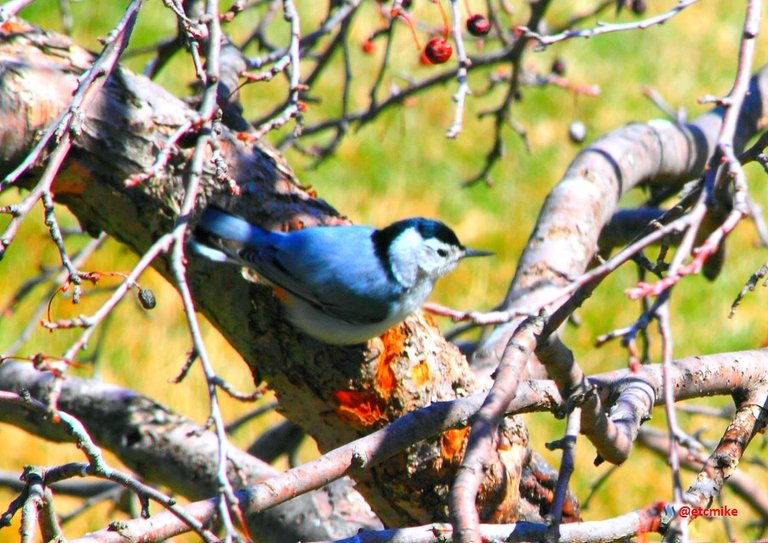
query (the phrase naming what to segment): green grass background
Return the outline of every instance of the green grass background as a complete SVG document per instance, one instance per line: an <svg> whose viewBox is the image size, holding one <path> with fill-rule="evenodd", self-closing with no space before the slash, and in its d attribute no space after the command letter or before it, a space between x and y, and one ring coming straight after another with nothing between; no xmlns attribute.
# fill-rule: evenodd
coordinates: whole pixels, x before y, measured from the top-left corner
<svg viewBox="0 0 768 543"><path fill-rule="evenodd" d="M491 70L471 77L464 132L456 141L443 137L453 118L455 81L440 87L348 134L334 157L315 167L313 160L291 149L285 155L302 180L356 223L383 225L400 218L417 215L437 217L452 225L466 244L496 251L496 257L465 263L437 287L431 299L457 308L490 309L503 297L544 198L580 148L567 138L569 122L580 119L587 127L589 141L626 123L664 116L641 94L644 85L655 87L673 107L685 107L692 118L708 109L696 102L702 95L725 95L732 85L744 12L743 3L702 1L660 27L565 42L526 56L524 66L546 72L555 57L563 58L573 83L600 85L600 97L577 97L557 88L524 88L523 100L514 104L511 118L526 129L533 150L529 153L513 130L505 129L506 155L492 171L493 185L461 189L461 182L479 171L493 138L492 120L477 115L498 105L502 89L484 93ZM87 376L95 372L108 381L141 391L202 423L207 417L204 382L197 367L181 385L168 384L182 365L190 343L176 293L151 271L140 281L155 290L159 304L153 312L141 311L133 301L124 301L106 330L95 366L73 372ZM676 356L755 348L764 343L767 333L764 311L767 293L760 289L747 298L734 319L727 319L730 303L747 278L767 259L750 223L744 221L729 240L729 258L721 277L714 283L692 276L676 288L672 303ZM627 300L622 292L636 281L636 273L629 265L608 279L580 311L582 325L565 333L583 368L590 373L626 366L626 353L615 343L595 350L594 337L635 321L640 304ZM637 448L630 459L610 476L583 514L585 519L602 519L671 498L671 476L664 460ZM34 211L0 266L0 304L5 304L20 283L42 264L55 265L58 257L43 228L40 209ZM54 464L84 459L72 444L51 444L7 426L0 426L0 469L20 472L23 464ZM353 21L351 54L355 75L351 104L355 109L366 104L367 86L376 72L382 44L371 57L357 47L382 21L371 1ZM94 51L120 16L125 3L85 1L73 3L75 42ZM423 67L404 27L398 30L392 67L382 88L405 84L404 76L427 77L436 67ZM147 2L130 47L149 45L175 31L175 17L157 0ZM206 340L219 373L242 390L252 389L250 377L238 356L209 326L205 328ZM247 116L256 119L285 95L286 83L279 77L272 82L248 87L242 93ZM307 122L339 109L339 71L327 73L313 88ZM587 440L580 440L572 488L582 500L608 467L592 467L594 452ZM557 466L559 455L546 451L544 444L561 436L564 425L547 414L527 416L532 446ZM90 270L129 271L137 257L113 241L83 268ZM157 79L178 95L188 95L193 76L190 59L181 53ZM39 328L22 353L62 354L78 332L48 332ZM40 0L22 12L26 18L54 31L62 27L55 2ZM733 523L738 540L756 536L752 523L758 519L728 490L722 503L742 511ZM0 321L0 351L9 346L32 312L32 300L16 314ZM65 528L69 537L103 527L112 509L104 504ZM682 416L687 431L701 430L703 439L718 440L727 422ZM723 523L697 520L690 529L694 539L716 541L728 539ZM53 301L56 316L91 312L105 299L96 293L74 309L64 297ZM558 2L551 8L548 23L556 27L573 12L588 9L592 2ZM764 171L748 167L751 196L762 205L768 205ZM258 12L245 12L228 30L239 43L258 19ZM322 15L312 2L298 2L305 34ZM416 17L433 25L440 23L434 4L417 1ZM243 447L260 431L255 424L238 433L233 440ZM225 413L231 418L253 407L225 399ZM285 44L285 27L278 13L270 38ZM18 514L12 528L0 530L0 543L17 540ZM151 56L135 55L124 62L138 72ZM759 36L756 68L766 61L766 38ZM653 1L648 14L661 12L676 3ZM523 23L528 9L524 2L510 1ZM650 424L664 428L664 413L657 410ZM0 196L0 205L17 201L20 195L11 193ZM0 509L4 509L13 494L0 490ZM77 502L59 499L56 504L63 513ZM749 467L756 480L766 480L765 472ZM62 209L60 219L70 226L76 222ZM470 0L473 10L483 11L484 3ZM727 405L727 399L713 399L706 405ZM609 10L601 19L613 22L617 17ZM640 194L629 196L627 205L641 201ZM762 451L761 436L749 451ZM317 454L308 443L303 458ZM692 481L694 474L683 473L684 486ZM277 142L291 127L271 136ZM70 247L82 245L86 240L72 239ZM625 12L619 20L634 20Z"/></svg>

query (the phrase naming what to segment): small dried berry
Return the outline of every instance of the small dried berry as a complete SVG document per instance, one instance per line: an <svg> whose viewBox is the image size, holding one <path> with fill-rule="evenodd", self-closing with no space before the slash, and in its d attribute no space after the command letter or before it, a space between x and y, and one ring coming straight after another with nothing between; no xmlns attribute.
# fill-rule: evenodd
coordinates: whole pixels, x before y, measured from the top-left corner
<svg viewBox="0 0 768 543"><path fill-rule="evenodd" d="M154 294L150 289L146 288L139 288L138 293L138 299L142 307L147 310L155 309L157 303L156 298Z"/></svg>
<svg viewBox="0 0 768 543"><path fill-rule="evenodd" d="M440 36L431 38L424 49L424 56L433 64L438 64L445 63L452 55L453 49L450 43L444 38Z"/></svg>
<svg viewBox="0 0 768 543"><path fill-rule="evenodd" d="M477 36L485 36L490 30L491 26L489 20L481 14L475 14L470 17L466 22L467 29L472 35Z"/></svg>
<svg viewBox="0 0 768 543"><path fill-rule="evenodd" d="M553 62L551 68L551 72L557 75L561 76L565 74L566 70L566 66L564 61L560 58L556 58Z"/></svg>
<svg viewBox="0 0 768 543"><path fill-rule="evenodd" d="M647 8L647 4L646 4L645 0L632 0L631 5L631 9L634 14L638 15L642 15L646 12Z"/></svg>

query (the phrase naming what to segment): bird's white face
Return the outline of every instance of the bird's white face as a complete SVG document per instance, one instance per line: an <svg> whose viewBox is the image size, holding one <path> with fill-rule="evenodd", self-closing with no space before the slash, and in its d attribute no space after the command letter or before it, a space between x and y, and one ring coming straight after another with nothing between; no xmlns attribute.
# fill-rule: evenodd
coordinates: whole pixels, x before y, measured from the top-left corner
<svg viewBox="0 0 768 543"><path fill-rule="evenodd" d="M447 274L455 269L459 261L464 255L464 249L458 246L446 243L436 238L429 238L422 241L417 250L417 259L418 265L422 272L433 280L435 280Z"/></svg>
<svg viewBox="0 0 768 543"><path fill-rule="evenodd" d="M458 241L452 231L440 223L435 227L429 223L426 230L435 230L439 235L423 235L418 228L406 228L393 240L388 252L393 272L400 283L410 288L422 283L432 285L436 280L454 270L461 259L469 255L467 250Z"/></svg>
<svg viewBox="0 0 768 543"><path fill-rule="evenodd" d="M389 250L393 270L399 281L404 285L412 287L417 283L425 280L430 284L439 278L453 270L463 255L463 249L459 246L447 243L434 237L423 238L419 232L414 229L408 229L396 238Z"/></svg>

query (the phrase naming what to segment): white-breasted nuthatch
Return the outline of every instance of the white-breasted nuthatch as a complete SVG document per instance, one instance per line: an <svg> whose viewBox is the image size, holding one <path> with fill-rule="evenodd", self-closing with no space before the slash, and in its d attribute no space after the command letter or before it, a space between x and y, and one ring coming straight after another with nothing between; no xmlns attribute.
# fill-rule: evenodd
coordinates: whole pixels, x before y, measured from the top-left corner
<svg viewBox="0 0 768 543"><path fill-rule="evenodd" d="M454 269L462 258L489 255L493 253L465 248L451 229L441 222L423 218L404 219L379 230L363 226L310 227L285 233L267 231L220 209L208 207L195 228L192 247L196 252L218 262L232 262L252 268L263 278L286 293L282 298L290 321L305 333L325 343L344 345L359 344L384 332L421 307L431 292L436 280Z"/></svg>

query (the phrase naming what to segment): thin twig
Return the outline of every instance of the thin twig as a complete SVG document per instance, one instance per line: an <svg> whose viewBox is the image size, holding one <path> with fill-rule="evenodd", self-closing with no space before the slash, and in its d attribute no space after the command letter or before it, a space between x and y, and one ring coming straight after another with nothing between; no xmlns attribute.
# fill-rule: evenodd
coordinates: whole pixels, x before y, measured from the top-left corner
<svg viewBox="0 0 768 543"><path fill-rule="evenodd" d="M562 449L562 458L555 491L550 512L547 517L548 531L543 541L550 543L561 541L561 525L563 509L571 476L574 470L575 461L574 456L577 437L580 431L581 409L576 407L567 417L565 436L554 445L547 444L547 448L553 449L557 448Z"/></svg>
<svg viewBox="0 0 768 543"><path fill-rule="evenodd" d="M662 24L690 6L699 1L697 0L680 0L678 4L666 12L653 17L638 21L629 23L599 23L598 27L580 30L567 30L558 34L550 35L542 35L526 27L519 27L519 31L522 35L536 40L541 47L546 47L555 43L574 38L589 38L600 35L610 33L634 30L642 30L653 26Z"/></svg>
<svg viewBox="0 0 768 543"><path fill-rule="evenodd" d="M448 130L446 136L452 139L458 137L462 130L465 100L467 95L471 93L467 80L468 76L467 69L470 63L465 50L462 33L461 22L461 15L458 4L458 0L450 0L450 4L452 9L452 25L451 30L456 49L458 60L458 67L456 75L458 86L456 93L453 95L453 99L456 104L455 109L454 121Z"/></svg>

